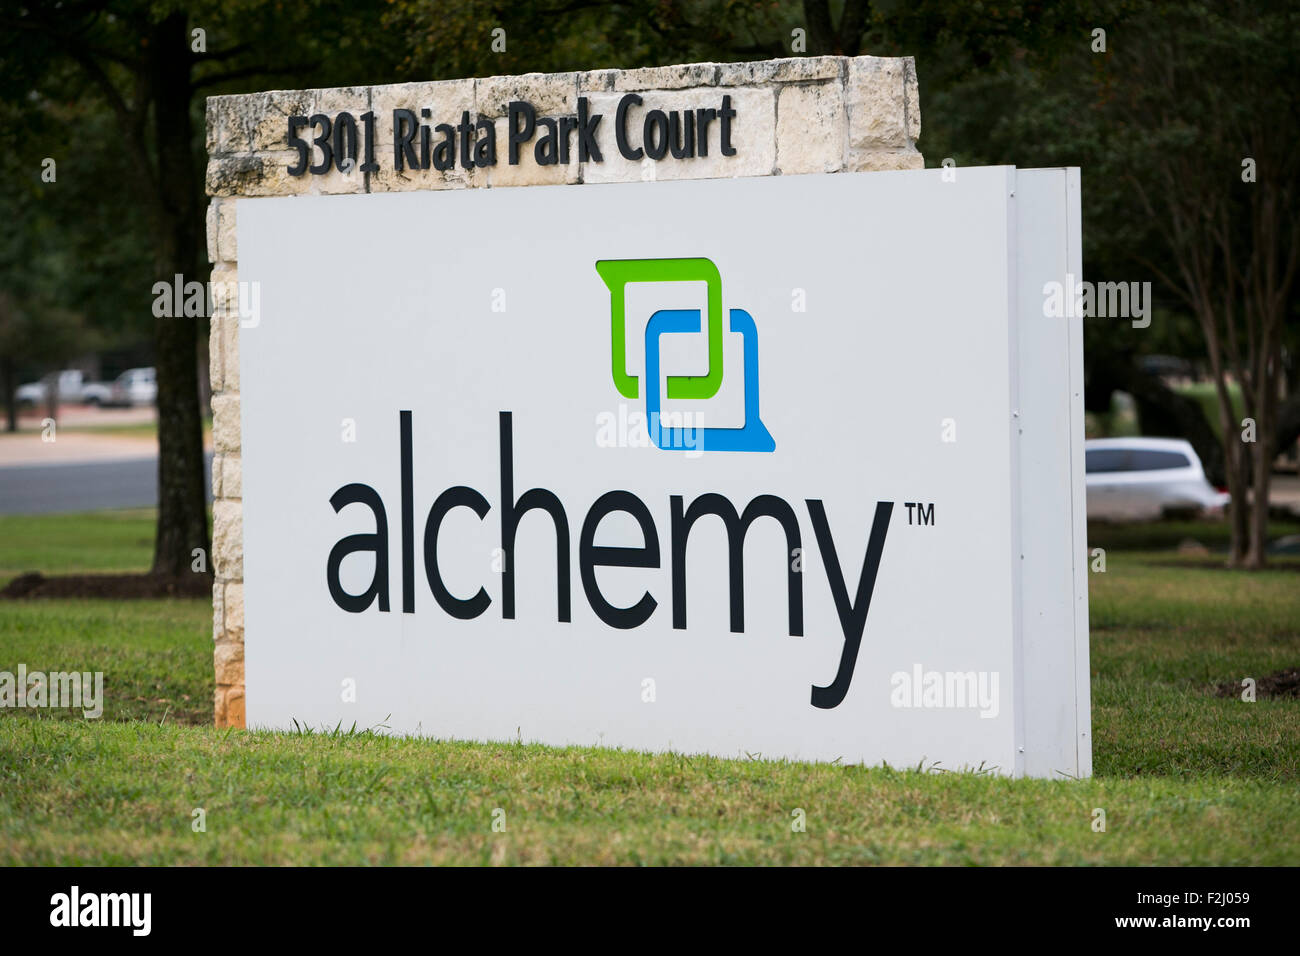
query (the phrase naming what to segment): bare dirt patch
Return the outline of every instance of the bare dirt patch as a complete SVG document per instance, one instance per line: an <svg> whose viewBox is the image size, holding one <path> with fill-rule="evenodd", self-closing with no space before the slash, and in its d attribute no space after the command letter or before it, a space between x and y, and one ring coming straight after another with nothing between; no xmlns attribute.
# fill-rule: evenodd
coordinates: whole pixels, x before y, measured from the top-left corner
<svg viewBox="0 0 1300 956"><path fill-rule="evenodd" d="M147 574L95 574L63 575L48 577L38 572L29 572L14 579L0 591L0 598L13 599L42 598L152 599L170 597L202 597L211 599L213 579L210 574L189 573L176 577Z"/></svg>
<svg viewBox="0 0 1300 956"><path fill-rule="evenodd" d="M1257 679L1255 688L1257 699L1293 699L1300 698L1300 666L1278 671ZM1215 694L1220 697L1238 697L1243 689L1239 680L1216 684Z"/></svg>

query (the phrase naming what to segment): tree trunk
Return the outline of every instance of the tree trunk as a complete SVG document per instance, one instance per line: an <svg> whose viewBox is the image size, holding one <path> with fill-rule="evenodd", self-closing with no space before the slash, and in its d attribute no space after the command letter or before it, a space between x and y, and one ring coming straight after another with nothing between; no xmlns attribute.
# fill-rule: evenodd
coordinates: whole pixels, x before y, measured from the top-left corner
<svg viewBox="0 0 1300 956"><path fill-rule="evenodd" d="M158 513L153 574L178 575L190 572L194 548L209 552L197 366L197 319L179 315L155 319L159 453L158 474ZM149 45L157 151L156 278L170 283L178 273L187 281L196 278L200 238L197 184L192 157L192 140L189 38L185 14L175 12L154 27Z"/></svg>
<svg viewBox="0 0 1300 956"><path fill-rule="evenodd" d="M812 55L825 55L833 52L835 45L835 33L832 22L828 0L803 0L804 16L808 31L809 46L808 53Z"/></svg>
<svg viewBox="0 0 1300 956"><path fill-rule="evenodd" d="M1280 330L1280 316L1275 322L1264 321L1265 340L1260 346L1263 352L1256 376L1255 406L1257 417L1253 461L1254 467L1251 536L1245 565L1252 568L1263 568L1267 562L1268 529L1271 480L1274 460L1277 453L1275 442L1275 427L1278 402L1278 377L1281 365Z"/></svg>
<svg viewBox="0 0 1300 956"><path fill-rule="evenodd" d="M842 7L838 27L832 20L829 0L804 0L803 7L810 45L809 54L857 56L860 50L861 38L871 13L870 0L846 0Z"/></svg>
<svg viewBox="0 0 1300 956"><path fill-rule="evenodd" d="M7 417L7 431L16 432L18 428L15 370L14 362L10 357L0 358L0 386L4 388L4 393Z"/></svg>
<svg viewBox="0 0 1300 956"><path fill-rule="evenodd" d="M45 402L47 419L57 423L58 415L59 389L59 373L51 372L46 376Z"/></svg>
<svg viewBox="0 0 1300 956"><path fill-rule="evenodd" d="M1249 537L1249 513L1248 490L1250 486L1248 457L1240 439L1239 425L1235 420L1230 394L1222 368L1217 361L1217 341L1211 343L1212 363L1215 370L1214 377L1218 400L1226 479L1230 497L1229 512L1230 523L1229 566L1240 567L1243 563Z"/></svg>
<svg viewBox="0 0 1300 956"><path fill-rule="evenodd" d="M1244 563L1245 567L1253 569L1263 568L1267 562L1268 527L1272 456L1267 454L1263 445L1256 451L1253 481L1252 508L1249 544Z"/></svg>

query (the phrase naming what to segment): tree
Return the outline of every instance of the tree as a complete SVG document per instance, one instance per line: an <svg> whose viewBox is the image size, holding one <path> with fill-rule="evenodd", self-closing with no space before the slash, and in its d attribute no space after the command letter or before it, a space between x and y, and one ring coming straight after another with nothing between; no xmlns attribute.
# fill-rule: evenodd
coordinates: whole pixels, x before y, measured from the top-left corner
<svg viewBox="0 0 1300 956"><path fill-rule="evenodd" d="M1232 565L1259 568L1266 560L1269 479L1276 451L1295 442L1300 426L1292 365L1292 398L1279 408L1278 397L1287 374L1285 345L1296 353L1295 306L1290 302L1300 251L1300 217L1296 217L1296 19L1286 4L1235 2L1213 8L1149 3L1075 4L1072 38L1023 50L995 70L977 71L935 91L926 99L927 155L965 162L1082 166L1085 268L1090 277L1154 280L1156 318L1148 330L1100 319L1084 323L1088 407L1106 408L1116 388L1135 395L1144 432L1185 436L1194 444L1213 481L1227 484L1232 496ZM1193 403L1137 367L1138 355L1164 351L1198 359L1208 367L1217 393L1217 432ZM1232 403L1232 387L1239 384L1256 440L1246 442ZM1105 25L1105 48L1096 43L1092 25Z"/></svg>
<svg viewBox="0 0 1300 956"><path fill-rule="evenodd" d="M19 373L23 368L43 367L63 361L74 353L84 333L80 315L37 302L23 306L8 293L0 291L0 384L4 389L6 412L6 431L17 431L17 407L15 396ZM51 392L50 401L55 399Z"/></svg>
<svg viewBox="0 0 1300 956"><path fill-rule="evenodd" d="M1300 218L1297 207L1300 172L1297 84L1297 19L1287 5L1232 2L1211 7L1198 4L1143 14L1130 27L1141 39L1116 56L1113 71L1097 86L1106 96L1100 110L1114 155L1126 164L1122 176L1150 228L1154 249L1165 253L1164 259L1138 244L1133 253L1197 319L1217 394L1226 476L1233 502L1231 562L1252 569L1266 562L1269 489L1276 446L1279 392L1284 377L1282 343L1300 259ZM1247 421L1237 421L1229 388L1234 381L1240 385Z"/></svg>
<svg viewBox="0 0 1300 956"><path fill-rule="evenodd" d="M410 51L401 64L404 73L424 79L512 73L622 68L713 60L728 61L811 55L914 55L926 64L927 82L947 83L955 76L1000 65L1025 44L1057 38L1070 28L1072 3L1059 10L1040 2L1005 2L993 6L949 0L741 0L527 0L504 7L493 0L443 0L435 6L421 0L391 0L384 17L384 28L405 38ZM493 30L505 30L504 43L493 44ZM796 49L794 31L802 30L804 45Z"/></svg>
<svg viewBox="0 0 1300 956"><path fill-rule="evenodd" d="M114 118L114 139L93 145L125 152L129 189L145 213L152 254L152 279L170 282L175 275L196 276L204 269L203 137L195 136L200 94L242 83L256 87L275 75L305 77L320 68L322 49L361 48L359 21L377 22L380 4L325 2L286 5L255 0L182 4L176 0L104 0L96 2L6 4L1 18L4 96L11 102L42 92L100 103ZM188 572L194 547L208 548L198 371L201 322L183 318L157 318L153 330L158 387L159 505L152 572L163 576ZM324 78L374 66L355 56L339 59L343 69L323 73Z"/></svg>

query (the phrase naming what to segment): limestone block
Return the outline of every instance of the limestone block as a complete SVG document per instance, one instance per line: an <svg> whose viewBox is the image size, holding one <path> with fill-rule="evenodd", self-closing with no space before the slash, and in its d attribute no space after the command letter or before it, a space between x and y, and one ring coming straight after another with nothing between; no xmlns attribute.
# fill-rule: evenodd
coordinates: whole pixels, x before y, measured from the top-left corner
<svg viewBox="0 0 1300 956"><path fill-rule="evenodd" d="M788 83L827 80L842 80L844 58L835 56L813 56L809 57L794 57L753 62L719 64L718 84L724 86L747 86L771 83Z"/></svg>
<svg viewBox="0 0 1300 956"><path fill-rule="evenodd" d="M901 58L885 58L865 56L849 60L846 87L846 105L848 113L848 145L850 156L892 149L904 149L911 146L907 134L906 107L906 61Z"/></svg>
<svg viewBox="0 0 1300 956"><path fill-rule="evenodd" d="M924 168L924 159L921 153L913 149L907 150L887 150L850 155L849 160L846 164L846 170L851 172L872 171L909 170Z"/></svg>
<svg viewBox="0 0 1300 956"><path fill-rule="evenodd" d="M575 113L578 85L576 72L550 74L532 73L516 76L495 76L476 80L474 98L478 115L494 119L507 116L508 104L512 101L525 101L534 107L538 116L558 117Z"/></svg>
<svg viewBox="0 0 1300 956"><path fill-rule="evenodd" d="M224 595L225 583L220 581L214 581L213 588L213 637L214 643L222 638L224 626Z"/></svg>
<svg viewBox="0 0 1300 956"><path fill-rule="evenodd" d="M817 84L785 86L779 90L777 106L777 167L783 175L834 172L843 169L847 129L844 117L844 93L840 83L834 81Z"/></svg>
<svg viewBox="0 0 1300 956"><path fill-rule="evenodd" d="M217 247L217 219L219 200L211 200L205 212L205 230L207 261L212 263L218 260Z"/></svg>
<svg viewBox="0 0 1300 956"><path fill-rule="evenodd" d="M240 320L234 317L225 317L211 320L220 328L222 340L221 344L223 367L223 390L238 392L240 385L239 337L241 333ZM250 330L250 334L256 334L255 331Z"/></svg>
<svg viewBox="0 0 1300 956"><path fill-rule="evenodd" d="M242 457L237 455L223 455L222 460L221 477L222 497L234 499L242 498ZM214 459L214 481L216 472L216 465Z"/></svg>
<svg viewBox="0 0 1300 956"><path fill-rule="evenodd" d="M225 705L227 726L242 728L246 726L245 703L245 693L242 678L239 684L231 687L227 690Z"/></svg>
<svg viewBox="0 0 1300 956"><path fill-rule="evenodd" d="M214 651L215 677L217 685L229 685L242 684L244 679L244 646L242 641L225 640L216 644Z"/></svg>
<svg viewBox="0 0 1300 956"><path fill-rule="evenodd" d="M219 393L224 388L223 359L221 352L221 331L218 319L214 318L210 321L209 336L209 375L210 387L213 394Z"/></svg>
<svg viewBox="0 0 1300 956"><path fill-rule="evenodd" d="M656 90L674 90L713 85L717 82L719 64L708 62L704 63L684 64L623 70L605 71L612 74L610 90L622 92Z"/></svg>
<svg viewBox="0 0 1300 956"><path fill-rule="evenodd" d="M205 188L209 196L277 196L303 194L310 191L310 178L310 173L297 177L289 175L288 170L297 160L297 153L291 149L254 154L210 158L205 177Z"/></svg>
<svg viewBox="0 0 1300 956"><path fill-rule="evenodd" d="M240 401L238 393L224 392L214 396L211 401L213 415L212 434L214 451L221 453L240 453Z"/></svg>
<svg viewBox="0 0 1300 956"><path fill-rule="evenodd" d="M243 582L230 582L225 585L224 602L224 627L226 636L228 640L242 643L244 628L244 613ZM242 682L242 664L239 682ZM242 654L239 659L242 663ZM218 682L222 682L218 677Z"/></svg>
<svg viewBox="0 0 1300 956"><path fill-rule="evenodd" d="M223 580L242 580L243 573L242 562L242 503L236 500L222 499L213 502L213 564L217 577Z"/></svg>
<svg viewBox="0 0 1300 956"><path fill-rule="evenodd" d="M214 202L217 206L214 237L215 241L215 261L234 263L239 259L237 253L236 200L226 199Z"/></svg>

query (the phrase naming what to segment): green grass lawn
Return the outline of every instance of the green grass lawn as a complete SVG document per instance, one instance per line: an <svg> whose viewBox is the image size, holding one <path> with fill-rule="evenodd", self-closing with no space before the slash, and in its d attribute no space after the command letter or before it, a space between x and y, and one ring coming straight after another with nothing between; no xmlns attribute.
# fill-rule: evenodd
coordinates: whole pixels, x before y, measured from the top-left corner
<svg viewBox="0 0 1300 956"><path fill-rule="evenodd" d="M157 420L123 423L94 423L60 426L60 431L129 437L157 438ZM204 416L202 423L203 436L205 444L210 442L211 430L211 416Z"/></svg>
<svg viewBox="0 0 1300 956"><path fill-rule="evenodd" d="M1089 548L1100 547L1107 550L1149 552L1165 552L1175 550L1182 542L1191 541L1204 545L1218 558L1226 561L1230 540L1230 528L1225 520L1197 520L1193 519L1124 524L1096 523L1088 527ZM1273 542L1284 536L1300 534L1300 521L1271 521L1269 538ZM1270 561L1281 567L1294 567L1294 558L1270 556ZM1150 554L1147 558L1159 562L1168 560L1168 554Z"/></svg>
<svg viewBox="0 0 1300 956"><path fill-rule="evenodd" d="M133 422L108 421L104 422L86 421L76 424L63 424L61 418L58 427L59 433L93 434L97 435L140 438L157 438L158 427L156 420ZM27 432L39 432L42 427L39 419L23 419L20 430ZM205 416L202 420L202 431L205 445L210 445L211 437L211 416Z"/></svg>
<svg viewBox="0 0 1300 956"><path fill-rule="evenodd" d="M144 572L150 568L155 532L155 512L151 509L133 509L85 514L24 515L0 515L0 589L19 574L30 571L67 574L85 572Z"/></svg>
<svg viewBox="0 0 1300 956"><path fill-rule="evenodd" d="M60 426L60 432L119 436L124 437L157 438L157 425L156 421L141 422L102 424L98 423Z"/></svg>
<svg viewBox="0 0 1300 956"><path fill-rule="evenodd" d="M252 733L211 729L211 625L206 601L0 601L0 669L103 669L106 703L101 720L55 711L0 711L0 863L595 863L1300 864L1300 701L1214 697L1211 685L1300 665L1300 566L1294 558L1264 573L1228 572L1166 550L1125 551L1121 544L1194 536L1214 548L1216 531L1158 527L1096 532L1107 549L1107 572L1091 575L1094 777L1084 781L1009 780L986 775L641 754L606 749L439 742L360 732ZM152 532L148 514L0 520L0 577L23 570L105 570L147 566ZM1092 831L1094 808L1106 810L1106 833ZM806 812L806 833L790 829L795 809ZM191 829L198 809L205 811L206 831ZM505 832L491 828L497 810L504 811Z"/></svg>

